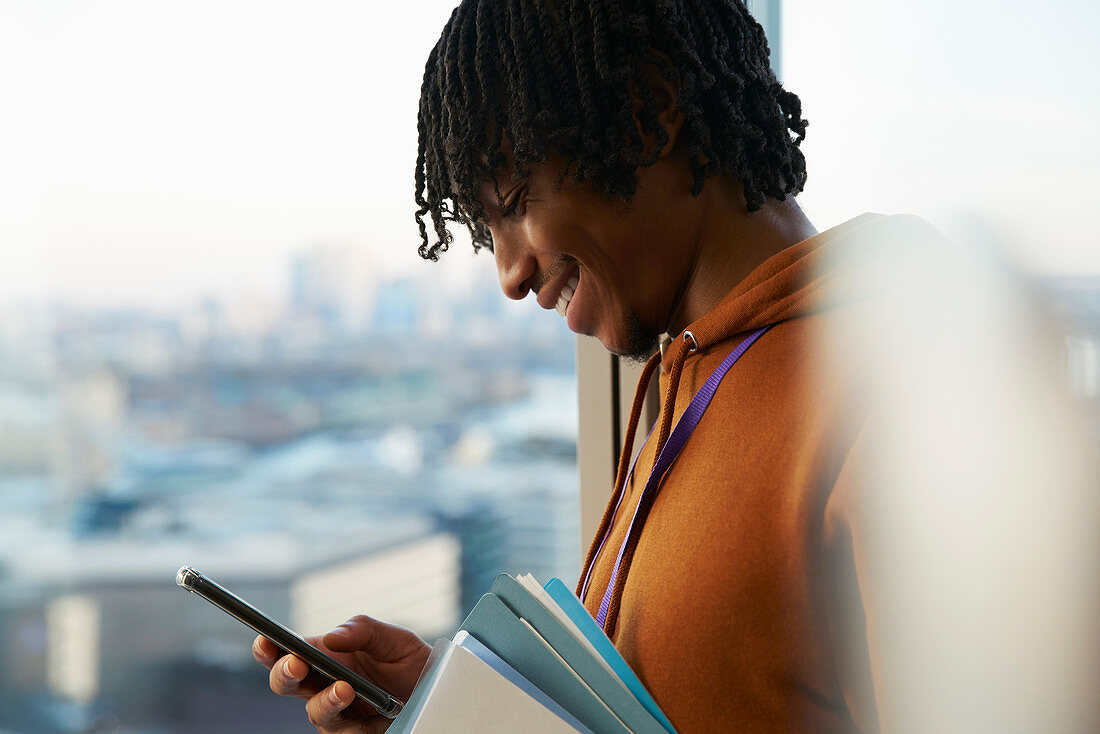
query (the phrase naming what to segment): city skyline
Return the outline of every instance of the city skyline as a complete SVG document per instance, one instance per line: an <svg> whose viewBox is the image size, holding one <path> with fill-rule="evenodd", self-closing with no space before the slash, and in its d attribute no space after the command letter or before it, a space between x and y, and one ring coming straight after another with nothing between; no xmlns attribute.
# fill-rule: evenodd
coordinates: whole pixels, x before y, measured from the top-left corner
<svg viewBox="0 0 1100 734"><path fill-rule="evenodd" d="M95 729L102 722L121 722L134 731L239 731L250 726L281 733L302 730L297 717L279 716L248 653L252 634L232 619L189 598L170 582L176 568L187 563L215 576L277 618L308 635L365 610L431 638L449 632L501 570L575 578L580 560L573 339L547 313L508 318L502 299L474 291L442 303L423 297L422 284L395 279L372 289L347 277L351 262L340 249L320 248L287 263L294 285L271 323L240 323L215 301L194 311L162 316L143 310L45 309L55 314L22 331L0 328L0 501L6 520L0 540L0 636L6 651L0 686L0 729L58 733ZM229 705L248 726L219 713ZM186 699L187 716L173 707Z"/></svg>

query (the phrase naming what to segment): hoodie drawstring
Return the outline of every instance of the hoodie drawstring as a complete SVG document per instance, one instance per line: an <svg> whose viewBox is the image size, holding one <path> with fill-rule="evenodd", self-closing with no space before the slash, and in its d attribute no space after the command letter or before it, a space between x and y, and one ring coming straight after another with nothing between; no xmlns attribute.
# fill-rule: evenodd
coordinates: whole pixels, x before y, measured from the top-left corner
<svg viewBox="0 0 1100 734"><path fill-rule="evenodd" d="M675 408L679 384L685 362L688 356L696 351L697 344L691 332L685 331L682 338L677 340L680 344L671 364L667 386L662 404L661 423L654 455L654 459L651 471L656 465L658 458L670 435ZM691 347L687 346L689 336L691 340Z"/></svg>
<svg viewBox="0 0 1100 734"><path fill-rule="evenodd" d="M623 448L619 460L615 482L615 500L608 505L582 567L584 571L578 583L576 594L580 600L584 599L590 578L592 567L606 541L609 527L612 522L625 493L625 486L638 424L648 386L660 361L661 355L657 352L645 363L634 397Z"/></svg>
<svg viewBox="0 0 1100 734"><path fill-rule="evenodd" d="M690 346L686 338L691 332L685 332L683 338L677 339L678 347L669 371L669 376L662 407L661 423L654 454L654 459L650 469L650 476L655 471L663 449L667 443L671 432L679 383L687 357L697 350L693 336ZM640 532L628 533L620 564L623 571L616 575L606 614L605 630L610 636L617 621L627 574L625 570L630 568L641 534ZM644 526L658 492L643 492L638 504L632 524L636 523L639 529Z"/></svg>
<svg viewBox="0 0 1100 734"><path fill-rule="evenodd" d="M722 380L730 369L756 340L770 329L770 325L755 330L731 351L695 394L674 429L670 429L676 390L686 357L696 350L695 346L688 347L686 340L674 358L670 372L669 389L662 424L663 441L659 438L657 457L642 491L612 569L610 581L604 593L595 619L610 637L616 624L626 578L646 520L658 493L661 481L701 419ZM641 406L636 394L628 447L624 452L624 458L629 456ZM611 520L616 510L609 510L602 525L600 549L606 541ZM599 549L590 554L584 587L588 585L594 561L598 553ZM623 472L620 461L620 475L624 476L617 503L622 501L627 473ZM648 364L645 375L652 376Z"/></svg>

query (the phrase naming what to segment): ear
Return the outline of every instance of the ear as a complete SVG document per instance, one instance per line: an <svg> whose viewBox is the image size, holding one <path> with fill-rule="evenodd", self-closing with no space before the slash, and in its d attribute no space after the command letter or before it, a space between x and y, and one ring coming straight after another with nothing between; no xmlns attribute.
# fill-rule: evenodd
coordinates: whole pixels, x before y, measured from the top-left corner
<svg viewBox="0 0 1100 734"><path fill-rule="evenodd" d="M660 58L665 65L643 61L639 62L639 71L652 99L656 114L656 123L667 133L667 139L656 157L662 157L669 154L674 148L685 118L677 105L680 87L678 74L666 55L659 51L653 50L652 54ZM652 155L659 140L653 133L644 131L640 116L645 106L645 98L639 90L632 90L634 117L638 131L642 138L647 155Z"/></svg>

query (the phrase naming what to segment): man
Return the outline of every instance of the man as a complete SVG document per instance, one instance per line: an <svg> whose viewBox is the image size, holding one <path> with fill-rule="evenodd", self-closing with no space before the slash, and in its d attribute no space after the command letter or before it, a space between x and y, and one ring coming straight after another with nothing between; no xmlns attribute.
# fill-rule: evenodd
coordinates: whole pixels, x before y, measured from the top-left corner
<svg viewBox="0 0 1100 734"><path fill-rule="evenodd" d="M452 240L448 225L466 225L476 247L493 251L503 292L516 300L532 294L543 308L557 308L573 331L594 336L611 352L649 361L642 384L661 366L662 415L630 472L625 451L611 503L586 560L582 598L680 732L842 732L879 730L861 585L865 583L854 498L866 415L852 374L810 375L814 336L841 325L861 300L837 285L835 255L858 250L887 233L909 242L930 237L921 222L867 216L819 235L793 199L807 179L800 143L807 129L798 98L781 87L770 69L765 34L739 0L464 0L455 11L427 62L421 98L415 187L422 256L434 261ZM411 632L359 616L313 642L401 697L409 695L430 648ZM387 723L357 704L347 683L317 686L303 663L258 638L254 650L276 693L306 698L309 720L326 733L381 732ZM691 436L678 438L678 421L720 364L742 343L745 357L730 367ZM671 339L663 354L655 354L661 334ZM659 458L677 444L674 461Z"/></svg>

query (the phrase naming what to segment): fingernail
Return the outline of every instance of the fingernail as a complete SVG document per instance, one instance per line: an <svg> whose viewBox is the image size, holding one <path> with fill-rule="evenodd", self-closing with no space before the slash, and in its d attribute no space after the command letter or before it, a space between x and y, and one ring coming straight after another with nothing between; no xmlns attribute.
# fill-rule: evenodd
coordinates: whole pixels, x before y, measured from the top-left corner
<svg viewBox="0 0 1100 734"><path fill-rule="evenodd" d="M332 635L336 635L343 636L347 631L346 627L339 626L327 632L325 636Z"/></svg>
<svg viewBox="0 0 1100 734"><path fill-rule="evenodd" d="M289 678L295 680L299 680L299 676L298 676L292 671L291 666L292 661L289 658L284 664L284 674Z"/></svg>
<svg viewBox="0 0 1100 734"><path fill-rule="evenodd" d="M342 699L338 691L338 685L334 685L330 690L329 698L332 704L337 705L343 705Z"/></svg>

